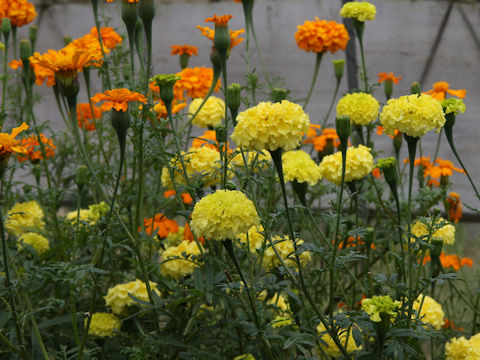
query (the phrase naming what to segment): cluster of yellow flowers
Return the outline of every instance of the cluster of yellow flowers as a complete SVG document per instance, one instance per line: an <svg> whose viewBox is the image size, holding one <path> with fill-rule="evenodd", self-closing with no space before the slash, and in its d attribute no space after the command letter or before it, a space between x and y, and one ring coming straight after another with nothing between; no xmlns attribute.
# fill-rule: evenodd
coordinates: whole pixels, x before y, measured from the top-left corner
<svg viewBox="0 0 480 360"><path fill-rule="evenodd" d="M214 96L210 96L196 116L193 119L192 124L202 128L207 128L209 127L214 128L221 125L223 119L225 115L225 102L221 99ZM189 111L190 117L194 115L203 101L203 98L195 98L189 106Z"/></svg>
<svg viewBox="0 0 480 360"><path fill-rule="evenodd" d="M373 4L366 2L361 2L353 1L345 3L340 11L340 16L347 18L353 18L357 20L362 22L367 21L374 21L376 13L376 8Z"/></svg>
<svg viewBox="0 0 480 360"><path fill-rule="evenodd" d="M25 233L42 230L46 224L43 220L45 214L39 204L35 201L28 201L30 202L16 203L8 212L8 217L5 222L5 226L8 231L16 236L19 236Z"/></svg>
<svg viewBox="0 0 480 360"><path fill-rule="evenodd" d="M476 360L479 358L480 350L480 333L473 336L468 340L464 337L456 338L451 339L445 346L445 360Z"/></svg>
<svg viewBox="0 0 480 360"><path fill-rule="evenodd" d="M107 204L103 201L99 203L91 205L86 209L80 209L79 214L79 221L88 223L91 226L95 225L99 220L102 216L106 215L109 209ZM77 218L77 210L70 212L66 215L66 220L76 224Z"/></svg>
<svg viewBox="0 0 480 360"><path fill-rule="evenodd" d="M248 245L250 252L255 253L262 247L265 242L265 239L262 233L264 229L261 225L259 226L253 226L245 233L238 235L239 242L243 244Z"/></svg>
<svg viewBox="0 0 480 360"><path fill-rule="evenodd" d="M441 218L436 221L436 225L442 222L445 222L443 226L438 229L431 235L432 239L436 238L442 240L445 245L450 245L454 244L455 240L455 227L451 224L445 221L445 220ZM429 226L426 225L419 221L414 223L411 229L411 233L418 238L429 235L429 229L431 226L431 220Z"/></svg>
<svg viewBox="0 0 480 360"><path fill-rule="evenodd" d="M321 347L325 354L333 358L339 358L342 354L333 339L327 331L324 325L320 322L317 327L317 331L320 335L320 338L322 342ZM339 338L340 342L345 349L348 354L350 354L363 348L361 346L357 346L355 341L353 337L353 332L352 328L344 329L340 328L337 333Z"/></svg>
<svg viewBox="0 0 480 360"><path fill-rule="evenodd" d="M221 178L221 172L220 153L216 150L206 146L196 148L191 147L187 153L182 151L181 155L183 159L188 177L192 182L196 179L204 186L211 186L220 182ZM187 185L187 180L185 176L181 162L178 155L170 160L170 165L174 172L174 179L177 184ZM168 189L173 189L173 183L168 168L164 167L161 176L162 185Z"/></svg>
<svg viewBox="0 0 480 360"><path fill-rule="evenodd" d="M197 265L192 257L200 254L201 252L197 245L194 241L183 240L179 245L167 247L161 254L161 271L162 275L178 279L182 277L193 273Z"/></svg>
<svg viewBox="0 0 480 360"><path fill-rule="evenodd" d="M237 124L231 138L241 147L247 149L260 151L265 149L271 151L281 148L287 151L295 149L299 144L302 138L302 134L308 132L309 118L300 105L291 102L286 99L279 103L263 102L238 114L237 119Z"/></svg>
<svg viewBox="0 0 480 360"><path fill-rule="evenodd" d="M413 305L413 309L417 312L419 318L422 322L426 324L430 324L434 329L439 330L443 326L444 322L444 312L441 305L432 298L426 295L420 294L418 298L414 301Z"/></svg>
<svg viewBox="0 0 480 360"><path fill-rule="evenodd" d="M246 197L242 192L234 190L217 190L217 191L202 198L195 206L192 213L192 218L191 225L192 229L198 237L205 237L205 239L220 240L235 239L239 234L247 232L253 225L259 225L260 221L253 202Z"/></svg>
<svg viewBox="0 0 480 360"><path fill-rule="evenodd" d="M338 101L336 109L338 116L348 115L354 125L368 125L377 119L379 112L379 103L372 95L360 92L358 93L347 94Z"/></svg>
<svg viewBox="0 0 480 360"><path fill-rule="evenodd" d="M120 315L128 315L127 307L138 304L129 294L140 300L145 301L149 301L146 285L143 281L137 279L137 280L122 284L119 284L108 290L107 294L104 298L107 306L111 307L113 313ZM158 294L159 294L156 283L150 281L149 283L152 290Z"/></svg>
<svg viewBox="0 0 480 360"><path fill-rule="evenodd" d="M414 94L400 97L396 99L390 99L384 107L380 116L380 120L385 132L390 135L394 135L395 129L412 137L420 137L424 135L435 128L438 132L445 122L445 118L441 103L429 95L418 95Z"/></svg>
<svg viewBox="0 0 480 360"><path fill-rule="evenodd" d="M360 145L357 147L351 147L347 149L345 179L346 182L361 179L370 173L374 167L373 157L370 152L370 148ZM319 166L321 176L325 178L329 181L338 186L341 182L342 166L342 156L341 152L334 153L336 154L325 156Z"/></svg>
<svg viewBox="0 0 480 360"><path fill-rule="evenodd" d="M20 250L24 249L24 244L27 244L31 246L36 250L38 254L42 254L46 252L50 249L49 240L44 236L37 233L30 232L22 234L18 239L17 248Z"/></svg>
<svg viewBox="0 0 480 360"><path fill-rule="evenodd" d="M277 251L287 267L291 267L296 268L297 266L295 255L295 250L293 241L287 236L275 236L271 238L274 244ZM270 270L274 269L282 265L279 259L276 255L273 248L272 248L269 243L263 255L262 265L265 269ZM311 260L311 255L309 251L304 251L299 255L300 264L303 266L309 261ZM305 241L296 239L297 246L303 244Z"/></svg>
<svg viewBox="0 0 480 360"><path fill-rule="evenodd" d="M300 183L307 182L311 185L315 185L321 178L320 169L316 164L311 158L309 154L302 150L294 150L286 152L282 155L283 170L285 181L293 181L295 180Z"/></svg>
<svg viewBox="0 0 480 360"><path fill-rule="evenodd" d="M120 319L113 314L100 312L92 314L91 322L89 327L88 334L100 337L112 337L117 334L120 330L122 323ZM85 323L88 321L85 319Z"/></svg>

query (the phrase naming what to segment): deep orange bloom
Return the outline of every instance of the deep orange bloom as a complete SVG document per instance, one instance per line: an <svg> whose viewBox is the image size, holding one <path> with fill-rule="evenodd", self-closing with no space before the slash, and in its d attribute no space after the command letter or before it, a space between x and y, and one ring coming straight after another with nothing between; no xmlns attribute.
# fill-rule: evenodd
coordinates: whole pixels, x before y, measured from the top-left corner
<svg viewBox="0 0 480 360"><path fill-rule="evenodd" d="M154 110L158 120L159 118L166 119L168 116L167 110L166 108L163 101L161 99L160 102L154 105ZM172 102L172 114L175 114L187 106L187 104L183 102L179 104L175 98Z"/></svg>
<svg viewBox="0 0 480 360"><path fill-rule="evenodd" d="M5 18L9 18L12 26L19 27L23 26L33 21L37 15L34 5L26 0L2 0L2 3L0 5L0 19Z"/></svg>
<svg viewBox="0 0 480 360"><path fill-rule="evenodd" d="M229 49L231 49L239 44L243 41L243 38L239 38L238 36L243 33L244 33L245 29L241 29L237 30L229 30L230 40L230 44ZM207 27L203 27L197 24L197 28L201 31L202 35L206 37L212 41L214 40L215 30L213 30Z"/></svg>
<svg viewBox="0 0 480 360"><path fill-rule="evenodd" d="M340 249L351 248L349 247L365 246L365 242L362 240L360 236L356 236L358 237L356 238L353 236L349 236L346 242L344 241L340 242L339 247ZM376 249L375 244L372 243L370 247L372 249Z"/></svg>
<svg viewBox="0 0 480 360"><path fill-rule="evenodd" d="M463 169L456 168L451 161L440 159L442 158L437 158L435 162L438 165L434 166L431 166L425 170L424 175L424 177L431 176L429 177L436 178L447 177L452 175L454 170L460 173L465 173Z"/></svg>
<svg viewBox="0 0 480 360"><path fill-rule="evenodd" d="M306 138L303 142L305 144L313 143L313 139L317 136L317 130L321 130L321 126L317 124L314 124L310 123L309 126L309 128L306 135L305 134Z"/></svg>
<svg viewBox="0 0 480 360"><path fill-rule="evenodd" d="M377 128L377 135L383 135L383 133L384 127L380 125L378 125ZM387 135L392 138L392 139L399 134L401 134L399 133L401 132L396 129L394 129L394 135Z"/></svg>
<svg viewBox="0 0 480 360"><path fill-rule="evenodd" d="M122 43L123 38L118 34L115 31L112 27L101 27L100 32L102 40L103 45L108 49L114 49L118 44ZM98 39L98 34L97 27L95 26L91 28L90 33L92 35L96 38Z"/></svg>
<svg viewBox="0 0 480 360"><path fill-rule="evenodd" d="M30 137L22 139L21 144L26 150L26 153L18 155L18 160L21 162L28 160L35 161L43 159L43 155L40 146L40 144L36 135L31 135ZM53 143L53 140L46 137L40 132L40 139L44 146L45 154L46 158L50 158L54 156L56 147Z"/></svg>
<svg viewBox="0 0 480 360"><path fill-rule="evenodd" d="M102 116L102 109L99 107L94 105L90 106L90 103L81 103L77 105L77 121L79 127L88 131L92 131L96 130L95 121ZM91 109L93 106L93 114Z"/></svg>
<svg viewBox="0 0 480 360"><path fill-rule="evenodd" d="M379 178L381 177L381 173L380 168L376 167L372 170L372 174L375 178Z"/></svg>
<svg viewBox="0 0 480 360"><path fill-rule="evenodd" d="M97 103L103 101L105 102L101 106L102 111L109 111L113 108L118 111L127 111L128 107L128 103L134 101L138 101L142 103L146 103L146 99L143 95L136 92L133 92L125 88L120 89L116 89L108 90L103 93L98 93L91 98L92 102Z"/></svg>
<svg viewBox="0 0 480 360"><path fill-rule="evenodd" d="M36 78L35 81L36 85L41 86L44 82L47 78L47 86L51 87L55 85L55 73L51 70L50 70L38 64L30 64L33 69ZM11 60L8 64L13 70L17 70L18 68L23 67L23 62L20 60Z"/></svg>
<svg viewBox="0 0 480 360"><path fill-rule="evenodd" d="M171 45L172 50L171 51L171 55L181 55L186 54L189 56L195 55L198 56L198 50L196 46L193 46L185 44L183 45Z"/></svg>
<svg viewBox="0 0 480 360"><path fill-rule="evenodd" d="M193 199L189 193L182 193L181 195L183 203L186 204L191 204L193 203ZM177 191L173 190L168 190L164 192L164 197L169 198L175 195Z"/></svg>
<svg viewBox="0 0 480 360"><path fill-rule="evenodd" d="M163 195L165 198L169 198L175 195L176 193L176 191L174 190L168 190L166 191L165 191Z"/></svg>
<svg viewBox="0 0 480 360"><path fill-rule="evenodd" d="M467 266L472 267L473 263L472 259L468 258L469 257L461 258L457 255L453 254L446 254L442 252L439 258L442 266L444 268L451 268L457 271L463 266ZM425 265L432 260L430 255L426 255L423 260L423 265Z"/></svg>
<svg viewBox="0 0 480 360"><path fill-rule="evenodd" d="M144 218L144 227L145 233L151 236L153 234L160 238L164 238L168 236L168 234L173 233L178 233L179 229L178 223L174 220L169 219L161 213L157 213L153 218ZM141 227L139 227L139 231L141 231Z"/></svg>
<svg viewBox="0 0 480 360"><path fill-rule="evenodd" d="M454 223L458 223L458 222L463 216L462 209L462 205L461 203L459 194L455 192L450 192L446 200L448 200L447 201L449 205L448 212L449 216L449 220L453 221Z"/></svg>
<svg viewBox="0 0 480 360"><path fill-rule="evenodd" d="M402 76L395 76L393 72L387 73L383 72L378 74L378 82L381 83L384 81L389 80L396 84L397 84L400 82L398 81L402 79Z"/></svg>
<svg viewBox="0 0 480 360"><path fill-rule="evenodd" d="M188 224L188 222L186 222L184 227L184 231L183 234L184 240L187 240L191 242L194 241L194 237ZM205 245L205 241L204 237L200 237L197 239L201 244Z"/></svg>
<svg viewBox="0 0 480 360"><path fill-rule="evenodd" d="M464 332L464 329L461 327L456 326L452 321L447 318L445 318L444 321L444 325L442 326L443 328L448 330L449 329L456 330L462 332Z"/></svg>
<svg viewBox="0 0 480 360"><path fill-rule="evenodd" d="M433 85L433 89L430 90L424 93L429 95L433 97L438 100L444 100L447 93L451 95L462 99L466 96L466 92L467 92L465 89L455 90L449 88L450 85L446 82L442 81L438 82L437 82Z"/></svg>
<svg viewBox="0 0 480 360"><path fill-rule="evenodd" d="M350 38L344 25L333 21L320 20L317 16L314 21L305 21L303 25L298 25L295 35L295 39L299 48L308 52L313 52L317 53L328 52L334 53L338 50L345 50L348 42Z"/></svg>
<svg viewBox="0 0 480 360"><path fill-rule="evenodd" d="M338 147L340 145L340 141L335 129L327 128L323 129L321 135L317 135L316 129L320 129L319 125L311 125L307 133L307 137L304 141L304 144L312 143L315 150L319 152L323 151L330 141L334 147Z"/></svg>
<svg viewBox="0 0 480 360"><path fill-rule="evenodd" d="M207 94L213 80L213 69L204 67L196 67L192 68L188 67L176 74L182 78L177 81L175 85L178 86L178 90L182 91L186 91L186 94L193 99L194 98L204 98ZM219 79L214 89L217 93L221 84Z"/></svg>
<svg viewBox="0 0 480 360"><path fill-rule="evenodd" d="M26 123L22 123L20 127L13 128L10 134L6 133L0 133L0 161L9 158L12 153L27 153L27 150L20 144L19 140L15 139L16 136L23 131L28 129L30 127Z"/></svg>
<svg viewBox="0 0 480 360"><path fill-rule="evenodd" d="M213 16L206 19L205 22L214 22L216 26L217 25L223 26L227 26L229 21L233 16L234 15L225 15L217 16L215 13Z"/></svg>

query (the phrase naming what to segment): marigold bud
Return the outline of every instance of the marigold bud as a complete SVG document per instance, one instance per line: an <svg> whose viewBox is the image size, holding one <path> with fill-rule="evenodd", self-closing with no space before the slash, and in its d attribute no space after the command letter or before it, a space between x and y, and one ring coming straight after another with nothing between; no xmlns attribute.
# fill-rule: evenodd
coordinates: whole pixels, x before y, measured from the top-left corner
<svg viewBox="0 0 480 360"><path fill-rule="evenodd" d="M75 183L79 188L83 188L88 182L88 168L84 165L79 165L76 171L74 181L75 179Z"/></svg>
<svg viewBox="0 0 480 360"><path fill-rule="evenodd" d="M287 95L287 90L283 88L274 88L272 92L273 103L274 102L280 102L286 99Z"/></svg>
<svg viewBox="0 0 480 360"><path fill-rule="evenodd" d="M11 23L9 18L7 17L6 17L2 19L1 26L1 31L3 34L5 41L7 41L10 33L11 31Z"/></svg>
<svg viewBox="0 0 480 360"><path fill-rule="evenodd" d="M421 94L421 87L419 83L417 82L412 82L411 87L411 94Z"/></svg>
<svg viewBox="0 0 480 360"><path fill-rule="evenodd" d="M63 37L64 44L66 45L70 44L73 40L71 36L67 35Z"/></svg>
<svg viewBox="0 0 480 360"><path fill-rule="evenodd" d="M151 81L155 81L159 87L160 91L160 96L162 100L165 104L169 104L173 101L174 97L174 93L173 89L175 84L177 80L180 80L180 76L173 74L159 74L150 79Z"/></svg>
<svg viewBox="0 0 480 360"><path fill-rule="evenodd" d="M32 45L32 49L36 48L35 47L35 45L38 35L38 26L34 25L31 25L29 29L29 38L30 40Z"/></svg>
<svg viewBox="0 0 480 360"><path fill-rule="evenodd" d="M227 134L225 126L221 125L217 127L216 126L215 132L216 130L216 138L219 143L226 143L227 141Z"/></svg>
<svg viewBox="0 0 480 360"><path fill-rule="evenodd" d="M153 0L143 0L139 2L138 11L138 13L143 22L151 22L155 16L155 6Z"/></svg>
<svg viewBox="0 0 480 360"><path fill-rule="evenodd" d="M384 92L387 99L391 99L390 98L393 92L393 81L390 79L386 79L384 82Z"/></svg>
<svg viewBox="0 0 480 360"><path fill-rule="evenodd" d="M26 39L22 39L20 42L20 57L22 61L25 66L29 65L29 57L33 54L30 40Z"/></svg>
<svg viewBox="0 0 480 360"><path fill-rule="evenodd" d="M122 12L122 19L127 27L127 31L130 31L135 28L137 20L137 3L135 2L123 1Z"/></svg>
<svg viewBox="0 0 480 360"><path fill-rule="evenodd" d="M348 145L348 139L351 133L352 125L351 126L351 121L349 116L343 115L345 116L338 116L336 119L336 131L341 143L342 147L346 149Z"/></svg>
<svg viewBox="0 0 480 360"><path fill-rule="evenodd" d="M232 113L237 111L241 104L241 86L237 83L233 83L227 87L227 106L228 106Z"/></svg>
<svg viewBox="0 0 480 360"><path fill-rule="evenodd" d="M336 60L332 60L332 62L334 66L334 72L337 79L338 80L343 77L344 73L344 69L345 61L344 59L340 59Z"/></svg>
<svg viewBox="0 0 480 360"><path fill-rule="evenodd" d="M396 159L392 157L388 157L390 158L379 159L377 165L377 167L381 169L384 173L385 179L390 186L396 186L397 180L398 180L398 176L396 166Z"/></svg>

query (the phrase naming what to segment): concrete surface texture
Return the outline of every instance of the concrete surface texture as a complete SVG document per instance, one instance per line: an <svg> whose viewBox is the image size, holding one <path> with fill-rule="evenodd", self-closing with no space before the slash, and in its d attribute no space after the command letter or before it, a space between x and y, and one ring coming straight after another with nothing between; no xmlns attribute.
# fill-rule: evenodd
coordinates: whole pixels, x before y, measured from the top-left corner
<svg viewBox="0 0 480 360"><path fill-rule="evenodd" d="M372 0L378 9L375 21L366 23L365 38L366 60L369 78L375 82L378 72L393 72L404 77L395 87L394 96L408 95L411 82L418 81L443 18L448 6L449 1ZM480 14L478 6L473 1L454 6L423 88L428 90L435 81L448 81L453 89L464 88L468 91L465 101L468 110L458 118L455 133L457 147L477 183L480 175L479 146L480 130L478 115L480 111L480 85L478 72L480 50L461 15L460 6L480 37ZM317 16L321 19L341 21L339 14L342 0L255 0L254 19L259 42L271 77L281 77L284 81L281 85L291 90L292 99L305 98L312 76L316 55L299 50L294 39L296 26ZM205 25L204 19L214 14L231 14L235 16L230 22L230 29L244 28L242 5L231 0L225 1L173 1L157 1L154 23L154 73L167 73L179 71L178 58L170 55L170 45L187 43L199 47L199 56L191 59L190 66L209 66L210 41L201 35L196 25ZM50 1L36 21L40 25L37 50L41 52L62 47L64 35L69 35L74 38L87 33L94 24L90 2L64 2ZM324 55L316 87L307 110L312 122L318 123L325 114L335 86L332 59L344 58L345 52ZM228 63L229 82L239 82L245 85L245 41L233 50ZM53 96L50 90L44 86L38 90L45 96L45 102L36 107L40 120L51 120L59 126L63 126L53 102ZM455 174L452 179L454 183L453 191L459 192L464 202L480 208L464 174ZM109 4L100 0L103 14L120 33L126 34L120 19L121 0ZM429 134L422 139L423 154L433 156L437 134ZM457 164L447 142L443 141L438 155ZM387 156L393 154L390 139L383 135L379 141ZM253 50L253 65L262 80L263 74L257 52ZM383 89L379 86L375 95L380 101L384 101ZM346 92L346 78L340 89L341 94ZM26 36L28 29L19 29L20 36ZM80 101L86 100L86 96L82 91Z"/></svg>

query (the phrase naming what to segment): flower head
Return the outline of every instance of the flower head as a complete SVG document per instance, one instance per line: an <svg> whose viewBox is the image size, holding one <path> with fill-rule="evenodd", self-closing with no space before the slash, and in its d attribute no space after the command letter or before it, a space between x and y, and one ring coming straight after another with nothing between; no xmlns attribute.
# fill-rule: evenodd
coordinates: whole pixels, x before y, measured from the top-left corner
<svg viewBox="0 0 480 360"><path fill-rule="evenodd" d="M390 99L384 107L380 116L380 121L387 134L393 135L395 129L412 137L420 137L426 134L427 132L435 129L438 132L445 122L445 118L441 104L436 100L430 96L426 95L418 95L414 94L400 97L396 99Z"/></svg>
<svg viewBox="0 0 480 360"><path fill-rule="evenodd" d="M450 192L448 195L447 199L446 199L449 205L448 212L449 216L448 216L450 220L456 223L463 217L462 210L462 203L461 203L459 194L455 192Z"/></svg>
<svg viewBox="0 0 480 360"><path fill-rule="evenodd" d="M319 167L316 164L311 158L309 154L302 150L292 150L282 154L283 169L285 181L296 181L300 183L307 182L311 185L315 185L321 178Z"/></svg>
<svg viewBox="0 0 480 360"><path fill-rule="evenodd" d="M27 151L22 145L21 147L19 140L15 139L18 134L24 130L28 129L28 125L24 123L19 127L13 128L10 134L6 133L0 133L0 161L4 160L9 158L12 153L26 153Z"/></svg>
<svg viewBox="0 0 480 360"><path fill-rule="evenodd" d="M299 48L308 52L313 52L318 53L329 52L333 53L339 50L345 50L348 42L350 38L344 25L333 21L320 20L317 16L314 21L305 21L303 25L298 25L295 35L295 39Z"/></svg>
<svg viewBox="0 0 480 360"><path fill-rule="evenodd" d="M196 46L193 46L185 44L183 45L172 45L171 48L171 55L183 55L185 54L189 56L195 55L198 56L198 50Z"/></svg>
<svg viewBox="0 0 480 360"><path fill-rule="evenodd" d="M146 284L137 278L137 280L122 284L119 284L108 290L107 294L104 298L107 306L109 306L114 314L124 315L129 314L127 310L129 306L136 305L140 306L142 305L135 300L129 295L146 302L149 300ZM149 281L151 290L159 294L156 283Z"/></svg>
<svg viewBox="0 0 480 360"><path fill-rule="evenodd" d="M289 236L274 236L272 240L278 253L287 267L297 268L297 263L295 257L295 247L293 242ZM269 243L268 243L267 247L264 252L262 261L262 265L265 269L270 270L275 269L282 265L280 261L275 252ZM304 251L298 255L301 265L304 266L307 262L311 260L311 253L308 251ZM295 239L297 246L302 244L305 242L300 239Z"/></svg>
<svg viewBox="0 0 480 360"><path fill-rule="evenodd" d="M27 244L33 247L36 251L40 255L46 252L50 249L49 240L42 235L32 232L28 232L21 235L18 239L17 246L19 250L24 249L24 244Z"/></svg>
<svg viewBox="0 0 480 360"><path fill-rule="evenodd" d="M324 325L320 322L317 327L317 331L320 335L321 343L322 350L326 353L327 356L334 358L339 358L342 354L338 347L331 336L327 331ZM345 349L348 354L350 354L356 351L361 350L362 346L357 346L353 336L353 331L351 327L349 328L339 328L337 334L340 342Z"/></svg>
<svg viewBox="0 0 480 360"><path fill-rule="evenodd" d="M199 248L195 242L191 242L187 240L183 240L181 243L175 246L170 246L160 253L162 261L160 268L162 275L170 278L178 279L184 276L192 274L197 266L193 258L201 253Z"/></svg>
<svg viewBox="0 0 480 360"><path fill-rule="evenodd" d="M163 238L167 237L171 233L176 233L180 230L177 222L168 218L162 213L158 213L153 217L144 219L144 227L145 233L150 236L155 235L159 237L159 238Z"/></svg>
<svg viewBox="0 0 480 360"><path fill-rule="evenodd" d="M241 244L248 245L250 252L256 254L258 250L262 248L265 243L265 239L262 233L264 230L262 226L253 226L246 232L238 235L238 239Z"/></svg>
<svg viewBox="0 0 480 360"><path fill-rule="evenodd" d="M376 120L379 112L379 103L372 95L365 93L353 93L346 95L338 101L336 109L337 113L337 116L341 116L345 115L349 116L353 125L367 125Z"/></svg>
<svg viewBox="0 0 480 360"><path fill-rule="evenodd" d="M243 40L243 38L239 38L240 34L244 33L245 29L240 29L238 30L229 30L230 42L229 49L231 49L236 46L240 44ZM205 27L198 25L197 24L197 28L201 31L202 35L206 37L212 41L213 42L215 34L215 30L210 29L209 27Z"/></svg>
<svg viewBox="0 0 480 360"><path fill-rule="evenodd" d="M474 360L478 359L478 354L480 354L480 334L476 334L468 340L464 337L456 338L452 338L445 346L445 360Z"/></svg>
<svg viewBox="0 0 480 360"><path fill-rule="evenodd" d="M429 177L436 178L448 177L452 175L454 171L461 173L465 173L463 169L455 167L451 161L442 159L438 157L435 161L436 165L432 164L424 170L424 177L431 176Z"/></svg>
<svg viewBox="0 0 480 360"><path fill-rule="evenodd" d="M193 119L192 124L204 128L211 127L215 127L220 126L225 115L225 104L223 100L213 96L209 96L204 105ZM191 117L194 115L204 99L200 98L195 98L191 103L188 110Z"/></svg>
<svg viewBox="0 0 480 360"><path fill-rule="evenodd" d="M467 257L462 258L457 255L453 254L446 254L442 251L439 258L442 267L446 269L451 268L456 271L460 270L461 267L466 266L473 267L473 260ZM432 260L430 255L425 255L422 264L425 265Z"/></svg>
<svg viewBox="0 0 480 360"><path fill-rule="evenodd" d="M90 326L87 334L100 337L112 337L116 335L119 331L123 322L113 314L109 313L98 312L100 313L93 313L91 319ZM85 319L85 323L88 321Z"/></svg>
<svg viewBox="0 0 480 360"><path fill-rule="evenodd" d="M390 317L393 322L397 314L397 310L401 307L401 301L395 301L388 295L383 296L374 296L371 298L367 298L362 300L362 310L366 312L370 317L372 321L376 322L380 322L382 319L382 315Z"/></svg>
<svg viewBox="0 0 480 360"><path fill-rule="evenodd" d="M97 224L101 217L105 216L109 209L107 204L103 200L101 203L89 205L87 209L80 209L79 217L76 210L68 213L66 216L65 220L75 225L77 221L77 215L79 221L88 223L89 226L93 226Z"/></svg>
<svg viewBox="0 0 480 360"><path fill-rule="evenodd" d="M157 104L154 105L154 110L156 114L157 119L165 119L168 117L168 113L164 103L161 99ZM172 102L172 110L171 108L172 115L176 114L186 107L188 105L187 104L183 102L178 102L175 98Z"/></svg>
<svg viewBox="0 0 480 360"><path fill-rule="evenodd" d="M232 15L225 15L217 16L215 13L213 16L206 19L205 18L205 22L214 22L216 26L217 25L224 26L228 25L229 20L234 16Z"/></svg>
<svg viewBox="0 0 480 360"><path fill-rule="evenodd" d="M8 0L0 5L0 18L9 18L12 26L19 27L23 26L33 21L37 15L35 8L33 4L26 0Z"/></svg>
<svg viewBox="0 0 480 360"><path fill-rule="evenodd" d="M371 154L371 149L360 144L358 147L348 147L347 152L345 178L345 182L361 179L369 174L373 170L374 166L373 156ZM321 175L329 181L338 186L341 184L342 160L342 156L341 152L334 153L336 154L325 156L319 166Z"/></svg>
<svg viewBox="0 0 480 360"><path fill-rule="evenodd" d="M213 80L213 69L204 67L196 67L192 68L188 67L177 73L181 79L176 82L174 89L178 87L178 90L182 91L186 91L187 95L193 99L196 98L204 98L207 94ZM220 85L220 80L218 80L214 90L218 92Z"/></svg>
<svg viewBox="0 0 480 360"><path fill-rule="evenodd" d="M309 118L300 105L291 102L286 99L279 103L263 102L238 114L237 119L237 124L231 138L241 147L247 149L260 151L265 149L271 151L281 148L287 151L295 148L299 145L303 133L308 131Z"/></svg>
<svg viewBox="0 0 480 360"><path fill-rule="evenodd" d="M398 81L402 79L402 76L395 76L394 73L390 72L390 73L383 72L378 74L378 82L381 83L385 81L390 81L396 84L397 84L400 82Z"/></svg>
<svg viewBox="0 0 480 360"><path fill-rule="evenodd" d="M362 22L367 21L374 21L376 13L376 6L366 1L362 2L353 1L345 3L340 11L340 16L347 18L353 18L357 20Z"/></svg>
<svg viewBox="0 0 480 360"><path fill-rule="evenodd" d="M432 89L424 93L425 94L429 95L438 100L444 100L447 94L463 99L466 95L466 91L465 89L455 90L449 88L449 85L450 86L448 82L447 82L442 81L434 83L434 84Z"/></svg>
<svg viewBox="0 0 480 360"><path fill-rule="evenodd" d="M219 240L235 239L238 234L245 233L254 225L259 225L260 221L253 202L246 197L242 192L234 190L217 190L217 191L204 197L196 204L192 213L192 217L191 226L196 235L205 237L206 239Z"/></svg>
<svg viewBox="0 0 480 360"><path fill-rule="evenodd" d="M36 135L31 135L30 137L22 139L21 146L26 149L26 153L19 154L18 161L22 162L27 160L36 161L44 158L40 147L40 143ZM53 140L46 137L40 132L40 140L43 144L46 158L50 158L54 156L56 147L53 143Z"/></svg>
<svg viewBox="0 0 480 360"><path fill-rule="evenodd" d="M95 123L102 115L102 111L101 107L96 106L89 103L81 103L77 105L77 122L79 127L88 131L92 131L96 129ZM91 112L93 107L93 113Z"/></svg>
<svg viewBox="0 0 480 360"><path fill-rule="evenodd" d="M425 324L429 324L438 331L444 323L444 313L441 305L432 298L426 295L420 294L418 298L414 301L413 305L413 309L418 313L418 318Z"/></svg>
<svg viewBox="0 0 480 360"><path fill-rule="evenodd" d="M462 99L453 98L449 98L441 101L444 109L445 114L447 114L454 113L452 114L457 115L460 113L464 113L466 109L465 105Z"/></svg>
<svg viewBox="0 0 480 360"><path fill-rule="evenodd" d="M29 201L31 202L16 203L8 212L8 216L5 222L5 228L16 236L19 236L25 233L42 230L46 224L43 220L45 214L39 204L35 201Z"/></svg>
<svg viewBox="0 0 480 360"><path fill-rule="evenodd" d="M216 138L216 131L212 130L206 130L203 135L200 136L195 138L192 142L192 148L197 148L206 146L217 151L220 151L220 146ZM228 143L227 146L227 151L231 154L232 150L228 148Z"/></svg>
<svg viewBox="0 0 480 360"><path fill-rule="evenodd" d="M38 64L30 64L34 72L35 76L35 84L41 87L47 78L46 85L50 87L55 86L55 72ZM15 70L19 68L24 66L22 60L11 60L8 64L11 68Z"/></svg>
<svg viewBox="0 0 480 360"><path fill-rule="evenodd" d="M114 29L111 27L101 27L100 29L100 33L103 45L108 49L110 50L114 49L117 45L122 43L123 39L120 35L116 33ZM98 31L96 26L95 26L91 28L90 33L92 35L96 38L98 39Z"/></svg>
<svg viewBox="0 0 480 360"><path fill-rule="evenodd" d="M142 103L146 103L146 99L143 95L136 92L133 92L125 88L120 89L116 89L108 90L103 93L98 93L91 98L93 103L104 102L101 106L102 111L109 111L113 108L117 111L121 111L126 112L128 108L128 103L134 101L138 101Z"/></svg>
<svg viewBox="0 0 480 360"><path fill-rule="evenodd" d="M440 218L432 225L430 218L427 225L419 221L415 222L411 228L411 232L414 236L418 238L425 237L429 235L429 228L433 226L433 232L431 235L432 239L437 239L442 240L444 244L452 245L455 241L455 227L451 224L444 220L445 219Z"/></svg>

